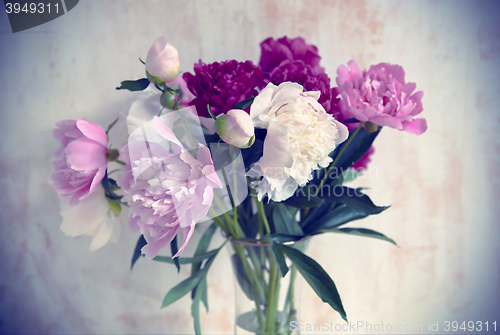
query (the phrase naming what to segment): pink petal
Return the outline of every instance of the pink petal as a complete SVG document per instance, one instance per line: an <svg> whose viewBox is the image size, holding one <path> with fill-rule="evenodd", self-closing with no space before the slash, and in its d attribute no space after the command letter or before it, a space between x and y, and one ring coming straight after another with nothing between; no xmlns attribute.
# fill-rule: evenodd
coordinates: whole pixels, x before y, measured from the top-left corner
<svg viewBox="0 0 500 335"><path fill-rule="evenodd" d="M106 170L106 166L102 166L98 171L94 177L90 186L90 188L87 194L83 195L80 199L81 200L85 198L93 192L95 191L95 190L100 184L105 174Z"/></svg>
<svg viewBox="0 0 500 335"><path fill-rule="evenodd" d="M404 128L403 127L400 120L396 118L389 115L377 115L373 117L369 119L369 121L379 126L387 126L396 129L401 130Z"/></svg>
<svg viewBox="0 0 500 335"><path fill-rule="evenodd" d="M146 230L143 235L148 243L141 249L141 253L145 255L145 258L150 260L157 256L160 250L169 244L173 240L177 233L179 229L178 224L176 226L169 228L167 232L161 239L152 241L149 232Z"/></svg>
<svg viewBox="0 0 500 335"><path fill-rule="evenodd" d="M349 106L348 110L352 117L362 122L364 122L368 121L368 117L357 109Z"/></svg>
<svg viewBox="0 0 500 335"><path fill-rule="evenodd" d="M95 124L83 119L77 119L76 125L81 132L84 136L97 142L101 144L102 146L107 147L108 139L107 135L101 126Z"/></svg>
<svg viewBox="0 0 500 335"><path fill-rule="evenodd" d="M419 135L423 133L427 130L427 124L425 119L423 118L417 118L410 122L403 122L403 130L413 134Z"/></svg>
<svg viewBox="0 0 500 335"><path fill-rule="evenodd" d="M102 166L108 165L106 156L107 148L101 144L85 137L83 137L70 143L65 150L67 157L67 161L73 170L88 172L99 169Z"/></svg>
<svg viewBox="0 0 500 335"><path fill-rule="evenodd" d="M155 128L160 135L167 140L175 144L180 148L178 149L182 149L184 148L182 144L177 138L175 134L173 132L168 126L164 124L158 116L154 116L154 124ZM176 152L175 148L173 152Z"/></svg>
<svg viewBox="0 0 500 335"><path fill-rule="evenodd" d="M190 227L188 227L184 228L184 237L185 235L184 243L178 251L172 258L178 257L180 255L187 245L194 232L195 224L196 226L195 222L193 222Z"/></svg>

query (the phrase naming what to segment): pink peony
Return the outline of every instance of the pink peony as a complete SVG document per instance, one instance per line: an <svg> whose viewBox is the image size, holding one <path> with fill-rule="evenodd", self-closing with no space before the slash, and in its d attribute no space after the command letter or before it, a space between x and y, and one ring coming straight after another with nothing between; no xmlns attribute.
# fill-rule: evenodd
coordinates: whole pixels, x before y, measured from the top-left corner
<svg viewBox="0 0 500 335"><path fill-rule="evenodd" d="M124 195L122 200L127 202L130 207L131 217L129 223L130 228L135 231L140 230L148 243L141 250L148 260L154 258L160 250L171 242L181 227L184 231L184 243L174 258L178 256L184 249L192 236L196 222L206 216L213 200L213 187L222 188L221 182L215 171L209 149L200 143L195 159L191 154L181 143L172 131L156 115L153 120L155 129L159 135L170 143L173 153L169 152L157 143L140 141L131 142L122 149L124 159L127 163L124 176L118 181L118 185L123 189Z"/></svg>
<svg viewBox="0 0 500 335"><path fill-rule="evenodd" d="M55 154L57 160L53 163L55 170L50 178L54 181L54 186L59 194L63 196L71 196L70 205L73 206L96 190L105 174L107 166L107 144L108 138L106 133L100 126L83 119L78 119L74 120L66 120L60 121L56 124L57 128L53 131L54 137L62 144Z"/></svg>
<svg viewBox="0 0 500 335"><path fill-rule="evenodd" d="M420 91L412 94L416 87L416 83L405 83L405 72L401 66L382 63L370 67L368 71L362 72L354 61L349 61L350 72L343 64L338 68L336 81L342 98L340 105L343 113L362 122L369 121L379 126L386 126L419 135L425 132L427 128L426 119L413 117L421 113L423 109L421 101L424 92Z"/></svg>

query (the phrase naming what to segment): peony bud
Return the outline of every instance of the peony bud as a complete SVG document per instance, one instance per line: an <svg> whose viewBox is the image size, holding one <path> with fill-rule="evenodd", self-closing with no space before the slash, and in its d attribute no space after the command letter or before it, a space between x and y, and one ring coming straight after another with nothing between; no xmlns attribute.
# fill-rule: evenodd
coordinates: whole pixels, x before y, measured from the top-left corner
<svg viewBox="0 0 500 335"><path fill-rule="evenodd" d="M378 130L378 126L369 121L366 121L363 126L366 132L371 133L376 132Z"/></svg>
<svg viewBox="0 0 500 335"><path fill-rule="evenodd" d="M174 109L175 104L177 99L177 95L176 94L166 91L162 93L160 97L160 103L162 107L169 109Z"/></svg>
<svg viewBox="0 0 500 335"><path fill-rule="evenodd" d="M176 48L166 42L165 37L159 37L153 44L149 50L146 60L146 75L151 82L158 84L171 82L177 78L180 70L180 65L178 52Z"/></svg>
<svg viewBox="0 0 500 335"><path fill-rule="evenodd" d="M243 110L236 109L228 110L228 113L219 115L215 121L214 126L216 132L218 133L222 140L229 144L233 145L240 148L247 148L254 144L255 139L253 123L249 114Z"/></svg>

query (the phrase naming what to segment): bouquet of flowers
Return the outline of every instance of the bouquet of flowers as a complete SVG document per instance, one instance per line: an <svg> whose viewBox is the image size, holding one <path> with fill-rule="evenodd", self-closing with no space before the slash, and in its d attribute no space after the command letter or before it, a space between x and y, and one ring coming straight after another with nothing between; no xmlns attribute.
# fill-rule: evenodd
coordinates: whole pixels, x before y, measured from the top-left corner
<svg viewBox="0 0 500 335"><path fill-rule="evenodd" d="M62 231L71 236L92 235L91 251L119 237L121 209L127 213L130 230L141 233L132 257L132 266L142 256L149 260L170 263L180 269L181 265L191 264L191 276L183 280L166 294L161 307L167 307L190 292L195 333L201 334L199 316L201 303L208 311L207 274L215 258L227 243L231 246L231 260L237 282L252 307L237 316L236 325L253 333L279 334L291 333L290 324L297 318L294 291L295 278L298 272L321 299L347 320L340 296L332 279L316 261L303 252L307 242L313 236L325 233L340 233L381 239L395 244L389 237L369 229L344 226L352 221L380 213L388 208L375 205L361 188L351 188L343 185L366 169L374 150L372 144L384 126L419 135L427 130L426 120L416 117L422 110L422 91L415 92L416 84L405 82L405 72L401 66L381 63L362 71L353 60L338 67L335 87L321 65L317 48L301 38L269 38L262 42L259 64L231 60L206 64L201 61L194 65L193 73L187 72L180 76L179 52L162 37L154 42L145 60L146 78L123 81L118 89L140 91L127 116L128 140L118 148L108 148L108 134L114 123L106 130L84 119L59 121L53 134L61 145L55 156L53 179L55 188L61 196ZM192 257L180 256L193 235L199 233L196 225L201 222L209 222ZM211 239L219 228L226 241L217 248L209 250ZM164 248L170 249L171 256L158 256ZM280 289L286 275L288 285L283 294Z"/></svg>

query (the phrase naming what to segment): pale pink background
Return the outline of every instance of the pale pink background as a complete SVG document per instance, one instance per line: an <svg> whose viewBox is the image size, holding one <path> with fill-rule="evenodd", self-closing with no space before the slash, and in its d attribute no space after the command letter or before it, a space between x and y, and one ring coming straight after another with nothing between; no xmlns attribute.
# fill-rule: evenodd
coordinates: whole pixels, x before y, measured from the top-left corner
<svg viewBox="0 0 500 335"><path fill-rule="evenodd" d="M120 241L90 254L88 238L72 239L61 234L58 197L49 182L52 158L57 145L51 134L56 120L81 117L105 126L126 112L135 94L113 90L121 80L145 76L137 57L144 58L151 43L162 34L179 50L183 71L189 71L199 58L209 62L231 59L259 61L259 43L267 37L300 36L319 47L323 66L334 81L336 68L354 58L362 68L384 61L403 65L409 81L416 82L418 89L424 90L424 113L430 129L421 137L385 128L377 140L372 175L355 183L370 188L368 192L376 204L393 206L380 215L350 225L374 228L397 240L400 249L382 241L337 235L316 236L307 250L335 280L350 320L381 324L424 324L439 322L440 331L445 320L496 322L500 328L500 227L499 142L500 116L500 50L499 3L486 1L178 1L83 0L70 12L58 19L24 32L12 34L4 12L0 12L0 137L0 206L0 331L4 333L77 334L112 333L193 333L188 296L167 309L159 310L165 292L189 275L187 266L178 275L172 266L141 260L131 273L128 265L137 236L124 228ZM227 251L221 254L209 273L209 315L202 311L202 328L206 334L232 334L234 313L233 282ZM301 323L341 322L340 316L317 298L307 284L301 285ZM117 128L112 141L118 145L123 124ZM186 256L194 252L194 243L186 250ZM219 235L213 245L223 242Z"/></svg>

